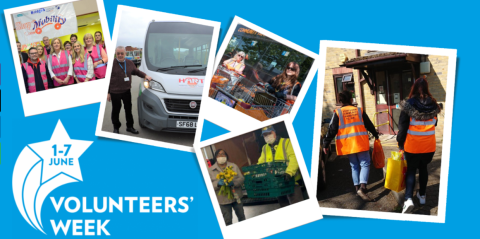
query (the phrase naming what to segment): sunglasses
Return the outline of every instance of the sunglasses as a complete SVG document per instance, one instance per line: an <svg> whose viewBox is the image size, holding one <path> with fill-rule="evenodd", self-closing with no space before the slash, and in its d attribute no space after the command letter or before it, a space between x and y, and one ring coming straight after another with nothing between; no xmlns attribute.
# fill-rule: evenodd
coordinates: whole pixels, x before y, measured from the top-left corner
<svg viewBox="0 0 480 239"><path fill-rule="evenodd" d="M291 68L293 67L288 67L286 68L287 70L296 71L297 69L295 67Z"/></svg>
<svg viewBox="0 0 480 239"><path fill-rule="evenodd" d="M237 54L237 56L244 58L242 55Z"/></svg>

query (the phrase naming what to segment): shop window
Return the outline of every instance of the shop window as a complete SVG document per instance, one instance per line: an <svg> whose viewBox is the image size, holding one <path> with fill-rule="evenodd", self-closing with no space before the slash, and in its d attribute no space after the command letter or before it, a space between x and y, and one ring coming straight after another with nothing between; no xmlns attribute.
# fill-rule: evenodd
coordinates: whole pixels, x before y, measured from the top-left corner
<svg viewBox="0 0 480 239"><path fill-rule="evenodd" d="M342 91L346 90L352 93L352 97L354 100L353 104L357 103L355 101L355 95L356 97L355 90L355 83L353 77L353 73L348 73L346 74L341 74L335 75L333 76L334 80L335 88L336 102L337 104L341 104L339 100L339 95Z"/></svg>

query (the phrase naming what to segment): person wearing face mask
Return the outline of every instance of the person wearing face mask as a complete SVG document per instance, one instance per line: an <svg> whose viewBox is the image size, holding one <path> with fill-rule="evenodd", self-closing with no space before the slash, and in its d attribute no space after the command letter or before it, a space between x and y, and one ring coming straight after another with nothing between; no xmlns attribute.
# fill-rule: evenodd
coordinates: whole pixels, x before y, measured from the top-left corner
<svg viewBox="0 0 480 239"><path fill-rule="evenodd" d="M244 177L241 172L238 166L233 163L228 161L228 155L223 149L219 149L215 152L213 161L217 161L208 170L210 178L214 187L217 197L225 222L227 226L232 224L232 208L235 213L238 219L238 221L242 221L246 219L242 202L237 202L237 199L228 199L228 197L224 195L218 195L220 190L221 186L225 185L224 179L217 179L216 176L223 171L226 167L231 166L233 171L238 174L234 178L232 182L226 186L232 187L239 198L242 198L242 186L244 182Z"/></svg>
<svg viewBox="0 0 480 239"><path fill-rule="evenodd" d="M284 207L295 203L304 200L302 193L301 187L303 186L303 182L301 174L299 170L299 166L295 155L292 144L288 138L282 138L277 136L275 129L271 126L267 126L262 129L262 134L266 143L262 148L262 152L260 157L258 160L258 164L273 162L286 162L288 166L285 171L284 177L285 181L295 180L295 184L294 193L289 195L283 196L277 198L279 203L280 207Z"/></svg>
<svg viewBox="0 0 480 239"><path fill-rule="evenodd" d="M369 153L370 147L369 138L367 130L371 132L375 139L378 139L378 133L368 116L362 108L353 106L352 92L345 90L339 94L339 100L342 104L341 108L335 110L330 123L329 128L323 143L323 151L327 156L330 143L336 136L336 150L338 156L347 155L349 159L351 167L353 181L357 195L361 197L364 201L370 202L375 200L369 197L367 193L367 186L369 175L370 163L371 157Z"/></svg>

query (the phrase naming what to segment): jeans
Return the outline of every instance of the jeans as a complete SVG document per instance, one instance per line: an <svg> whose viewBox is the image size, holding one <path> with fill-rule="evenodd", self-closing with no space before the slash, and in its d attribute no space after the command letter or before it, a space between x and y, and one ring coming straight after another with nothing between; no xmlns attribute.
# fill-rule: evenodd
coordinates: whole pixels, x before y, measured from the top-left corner
<svg viewBox="0 0 480 239"><path fill-rule="evenodd" d="M352 177L354 185L356 186L360 184L367 184L369 175L370 159L371 161L369 151L366 151L357 153L351 154L349 154L348 157L350 162L352 173Z"/></svg>
<svg viewBox="0 0 480 239"><path fill-rule="evenodd" d="M413 193L415 185L416 175L416 171L418 167L419 171L419 194L424 196L426 192L426 188L428 181L428 174L427 165L431 162L433 158L434 152L430 153L426 153L414 154L406 152L405 151L404 155L407 162L406 183L405 200L413 198Z"/></svg>
<svg viewBox="0 0 480 239"><path fill-rule="evenodd" d="M128 91L118 94L110 93L112 105L112 108L111 119L115 129L119 129L121 125L119 118L120 111L122 106L122 100L123 102L125 111L126 121L127 128L132 128L134 123L134 121L132 113L131 92L129 89Z"/></svg>
<svg viewBox="0 0 480 239"><path fill-rule="evenodd" d="M234 203L224 205L220 205L221 211L224 218L225 222L227 226L232 224L232 209L234 210L236 215L238 219L238 221L242 221L245 220L245 217L243 205L242 203L232 202Z"/></svg>

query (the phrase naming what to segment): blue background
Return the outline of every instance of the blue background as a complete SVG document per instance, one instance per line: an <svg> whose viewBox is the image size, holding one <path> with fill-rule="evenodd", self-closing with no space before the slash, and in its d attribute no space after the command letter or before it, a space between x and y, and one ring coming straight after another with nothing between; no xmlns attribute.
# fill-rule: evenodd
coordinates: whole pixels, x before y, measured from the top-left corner
<svg viewBox="0 0 480 239"><path fill-rule="evenodd" d="M312 1L308 2L292 1L147 1L104 0L110 32L113 32L117 4L120 4L222 22L219 47L235 14L241 17L314 52L318 52L320 40L334 40L448 48L458 49L456 88L450 163L446 224L367 219L327 216L322 220L272 236L271 238L352 237L384 237L391 238L422 237L439 238L457 236L478 236L476 215L479 211L476 172L478 160L474 149L478 148L476 142L466 135L461 124L475 132L476 127L462 122L468 113L469 122L475 124L478 113L465 107L478 98L479 83L475 74L478 51L478 3L470 2L466 5L440 1L404 1L397 3L382 1L363 2L359 1ZM80 159L84 182L70 184L58 188L49 195L57 199L63 196L87 197L90 201L95 196L152 196L195 197L187 214L141 214L117 213L92 214L88 217L79 213L66 213L64 208L57 214L49 199L44 204L42 216L44 225L49 236L53 236L49 219L112 219L107 228L114 238L218 238L222 237L197 161L193 153L189 153L96 137L94 133L100 104L94 104L25 118L22 107L4 16L2 11L0 44L4 52L1 62L3 80L1 85L2 95L1 130L2 158L0 169L0 238L43 238L43 234L35 230L25 222L15 205L12 192L11 181L14 164L20 152L27 144L48 140L58 120L62 121L71 138L95 141ZM317 79L315 78L295 119L294 126L307 166L311 165L314 114ZM38 2L30 0L2 2L2 7L6 9ZM207 137L215 136L214 126ZM467 71L471 74L469 79L463 78Z"/></svg>

